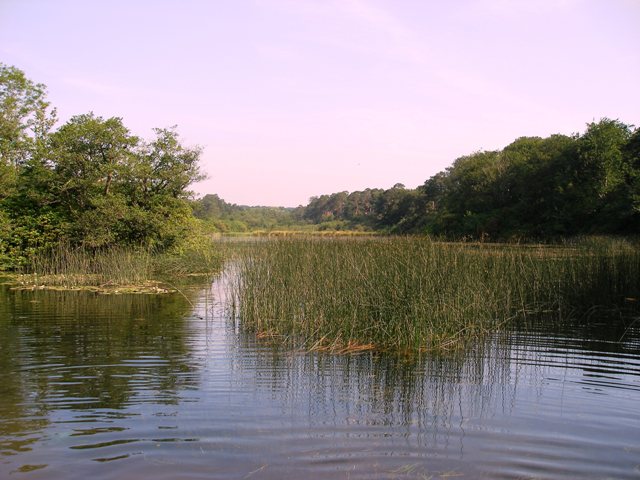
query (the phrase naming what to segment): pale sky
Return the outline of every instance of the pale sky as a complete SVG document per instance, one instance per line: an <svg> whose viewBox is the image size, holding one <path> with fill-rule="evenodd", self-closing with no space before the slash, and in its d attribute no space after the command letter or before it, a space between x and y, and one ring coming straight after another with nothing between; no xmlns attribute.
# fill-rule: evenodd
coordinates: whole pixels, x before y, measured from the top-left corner
<svg viewBox="0 0 640 480"><path fill-rule="evenodd" d="M153 127L177 126L185 144L203 146L202 167L209 179L193 187L198 194L215 193L234 204L295 206L306 203L311 195L378 187L386 189L399 182L413 188L451 164L457 157L477 151L502 148L519 136L583 133L586 123L606 116L640 126L640 0L219 0L0 0L0 62L21 68L32 80L46 84L61 121L88 111L104 117L119 116L134 134L151 139Z"/></svg>

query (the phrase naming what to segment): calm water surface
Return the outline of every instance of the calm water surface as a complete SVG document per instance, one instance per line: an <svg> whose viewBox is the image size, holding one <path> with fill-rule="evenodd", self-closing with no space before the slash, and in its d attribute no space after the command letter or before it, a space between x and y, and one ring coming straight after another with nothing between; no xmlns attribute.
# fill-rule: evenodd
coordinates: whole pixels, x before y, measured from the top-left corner
<svg viewBox="0 0 640 480"><path fill-rule="evenodd" d="M339 356L278 352L249 335L240 334L219 305L224 291L215 282L213 287L191 286L183 296L104 296L67 292L14 292L0 288L0 479L132 479L435 478L640 478L640 323L601 321L595 318L583 326L534 324L497 335L459 355L406 360L370 354Z"/></svg>

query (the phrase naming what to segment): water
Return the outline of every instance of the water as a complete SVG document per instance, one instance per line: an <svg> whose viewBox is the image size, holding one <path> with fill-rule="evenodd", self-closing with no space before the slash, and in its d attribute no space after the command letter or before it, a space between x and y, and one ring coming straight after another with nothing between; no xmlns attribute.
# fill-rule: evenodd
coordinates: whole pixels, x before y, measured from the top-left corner
<svg viewBox="0 0 640 480"><path fill-rule="evenodd" d="M338 356L277 351L265 342L240 332L219 307L224 291L215 283L213 287L193 286L184 290L185 296L105 296L68 292L16 292L0 289L0 478L32 479L153 479L444 478L640 478L640 323L592 320L580 325L552 325L542 322L512 329L458 354L410 360L372 354Z"/></svg>

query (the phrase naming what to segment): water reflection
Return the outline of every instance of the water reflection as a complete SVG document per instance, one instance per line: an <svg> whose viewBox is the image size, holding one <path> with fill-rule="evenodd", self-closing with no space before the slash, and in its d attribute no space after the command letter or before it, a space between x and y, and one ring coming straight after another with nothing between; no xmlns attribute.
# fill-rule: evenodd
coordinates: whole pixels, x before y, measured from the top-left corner
<svg viewBox="0 0 640 480"><path fill-rule="evenodd" d="M42 447L42 443L73 448L90 448L91 444L79 444L79 437L126 431L130 427L114 425L118 420L140 414L141 405L145 403L177 405L182 390L198 385L197 369L190 356L189 347L185 340L187 327L185 319L191 308L187 300L179 296L156 297L141 295L105 296L74 292L19 291L11 292L4 287L0 293L0 455L11 456ZM130 411L134 404L138 412Z"/></svg>
<svg viewBox="0 0 640 480"><path fill-rule="evenodd" d="M303 478L590 478L634 478L639 474L640 392L640 322L615 322L594 316L589 323L550 323L542 319L528 322L453 354L407 358L371 354L337 356L283 351L242 331L224 315L224 289L218 284L184 289L186 296L100 296L70 293L0 291L0 478L13 473L21 478Z"/></svg>
<svg viewBox="0 0 640 480"><path fill-rule="evenodd" d="M238 381L258 387L262 394L284 407L281 414L300 413L291 422L306 433L293 429L292 438L284 447L301 462L328 476L349 470L351 478L363 477L397 478L401 474L416 478L454 474L477 478L635 478L638 474L640 416L636 407L640 390L640 358L636 347L640 331L628 322L603 328L604 319L549 325L547 319L536 319L494 336L464 352L440 357L428 356L411 360L368 354L354 356L294 355L271 350L248 335L238 334L243 351L233 357ZM272 464L273 478L286 471ZM627 333L621 342L620 331ZM339 448L327 447L334 442Z"/></svg>

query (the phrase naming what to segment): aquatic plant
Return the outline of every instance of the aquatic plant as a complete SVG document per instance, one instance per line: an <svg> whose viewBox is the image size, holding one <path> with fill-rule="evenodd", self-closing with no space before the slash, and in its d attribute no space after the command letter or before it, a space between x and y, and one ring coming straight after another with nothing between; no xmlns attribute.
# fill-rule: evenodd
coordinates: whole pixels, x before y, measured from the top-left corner
<svg viewBox="0 0 640 480"><path fill-rule="evenodd" d="M162 280L183 275L198 275L211 274L220 270L223 259L222 249L210 239L188 243L182 249L156 253L147 248L116 246L96 249L82 246L75 246L62 242L45 251L32 255L29 263L16 278L17 282L24 287L40 288L81 289L104 291L159 293L176 289Z"/></svg>
<svg viewBox="0 0 640 480"><path fill-rule="evenodd" d="M21 277L21 282L26 284L68 287L111 285L129 285L140 284L152 278L153 265L152 256L148 250L126 247L116 247L97 249L71 246L67 243L63 242L37 255L32 255L30 264Z"/></svg>
<svg viewBox="0 0 640 480"><path fill-rule="evenodd" d="M438 348L452 348L466 343L516 317L543 313L561 316L575 315L592 307L619 308L628 299L638 299L640 287L640 250L626 241L581 242L559 246L444 243L420 237L360 238L313 238L309 237L256 242L237 259L230 306L243 328L257 332L262 336L286 338L310 349L349 351L372 348L415 351Z"/></svg>

